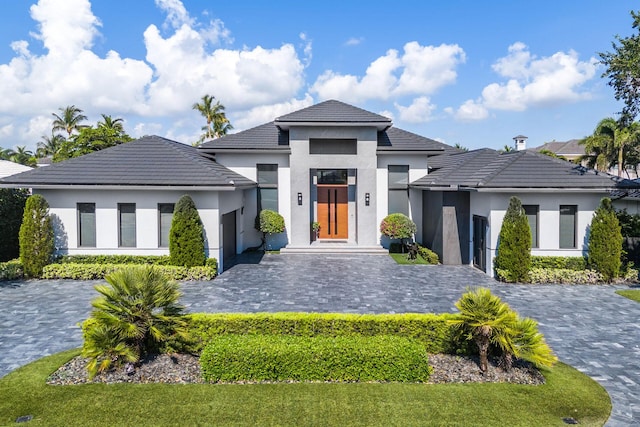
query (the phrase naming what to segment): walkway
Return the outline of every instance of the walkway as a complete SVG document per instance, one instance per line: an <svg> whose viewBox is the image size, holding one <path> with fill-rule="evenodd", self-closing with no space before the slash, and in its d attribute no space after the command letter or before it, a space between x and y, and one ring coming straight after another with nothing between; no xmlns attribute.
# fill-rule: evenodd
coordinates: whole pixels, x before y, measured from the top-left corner
<svg viewBox="0 0 640 427"><path fill-rule="evenodd" d="M377 255L291 255L270 255L239 263L212 282L190 282L183 285L183 302L190 312L208 311L214 312L302 311L372 313L415 312L452 312L455 303L467 286L487 286L521 314L537 319L549 343L561 360L592 376L606 388L615 404L608 426L640 425L640 304L616 295L614 286L529 286L499 284L471 267L431 266L398 266L389 257ZM46 355L81 345L81 335L77 323L86 318L90 310L90 300L97 296L92 286L97 282L43 281L0 283L0 377L21 365Z"/></svg>

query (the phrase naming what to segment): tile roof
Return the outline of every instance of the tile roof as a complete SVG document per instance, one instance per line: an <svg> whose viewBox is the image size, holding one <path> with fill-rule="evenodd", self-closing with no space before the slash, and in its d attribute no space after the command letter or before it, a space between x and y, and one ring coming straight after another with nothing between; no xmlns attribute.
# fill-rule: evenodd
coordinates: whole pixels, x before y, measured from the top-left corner
<svg viewBox="0 0 640 427"><path fill-rule="evenodd" d="M94 186L178 186L201 187L222 186L229 187L254 186L254 182L228 169L203 155L196 148L157 136L145 136L137 140L68 160L45 167L32 170L0 180L0 184L10 184L36 188L44 186L79 186L83 185Z"/></svg>
<svg viewBox="0 0 640 427"><path fill-rule="evenodd" d="M6 160L0 160L0 178L20 173L31 169L31 167L27 166L21 164Z"/></svg>
<svg viewBox="0 0 640 427"><path fill-rule="evenodd" d="M546 143L541 146L533 148L532 150L538 152L542 150L548 150L559 155L584 155L585 151L584 146L579 144L582 139L574 139L564 142L559 142L555 141Z"/></svg>
<svg viewBox="0 0 640 427"><path fill-rule="evenodd" d="M297 111L281 116L276 119L276 124L280 122L307 122L330 123L373 123L388 122L389 126L391 125L391 119L336 100L328 100Z"/></svg>
<svg viewBox="0 0 640 427"><path fill-rule="evenodd" d="M397 128L392 127L386 130L378 132L378 151L435 151L444 153L447 152L458 152L459 150L437 141Z"/></svg>
<svg viewBox="0 0 640 427"><path fill-rule="evenodd" d="M440 160L439 168L432 171L427 175L413 182L412 186L422 188L462 187L479 189L518 188L533 188L537 189L548 188L575 189L610 189L622 186L622 182L616 177L603 173L599 173L575 164L526 150L506 153L500 153L491 149L481 149L448 156Z"/></svg>
<svg viewBox="0 0 640 427"><path fill-rule="evenodd" d="M273 121L268 123L233 134L230 134L217 139L211 140L204 143L199 147L205 151L216 151L211 149L258 150L280 150L289 151L289 135L288 131L280 130Z"/></svg>

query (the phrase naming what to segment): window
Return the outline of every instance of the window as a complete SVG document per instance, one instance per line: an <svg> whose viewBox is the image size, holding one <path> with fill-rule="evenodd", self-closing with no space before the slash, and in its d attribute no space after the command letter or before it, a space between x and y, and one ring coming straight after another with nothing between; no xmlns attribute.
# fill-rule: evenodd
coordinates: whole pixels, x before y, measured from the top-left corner
<svg viewBox="0 0 640 427"><path fill-rule="evenodd" d="M409 192L408 188L409 180L409 165L388 165L388 213L401 213L409 216Z"/></svg>
<svg viewBox="0 0 640 427"><path fill-rule="evenodd" d="M573 205L560 205L559 243L559 248L576 248L576 218L577 206Z"/></svg>
<svg viewBox="0 0 640 427"><path fill-rule="evenodd" d="M160 203L162 204L158 204L158 215L159 247L169 247L169 234L171 226L173 213L174 209L174 204Z"/></svg>
<svg viewBox="0 0 640 427"><path fill-rule="evenodd" d="M264 209L266 209L278 212L278 164L258 164L257 167L258 195L258 212Z"/></svg>
<svg viewBox="0 0 640 427"><path fill-rule="evenodd" d="M96 226L95 207L95 203L77 203L78 221L78 247L96 247Z"/></svg>
<svg viewBox="0 0 640 427"><path fill-rule="evenodd" d="M325 139L311 138L309 141L309 154L347 155L357 155L357 139Z"/></svg>
<svg viewBox="0 0 640 427"><path fill-rule="evenodd" d="M533 248L538 248L538 225L539 209L539 205L523 205L523 208L527 217L531 232L532 241L531 246Z"/></svg>
<svg viewBox="0 0 640 427"><path fill-rule="evenodd" d="M136 247L136 205L132 203L123 203L118 205L119 238L119 247Z"/></svg>

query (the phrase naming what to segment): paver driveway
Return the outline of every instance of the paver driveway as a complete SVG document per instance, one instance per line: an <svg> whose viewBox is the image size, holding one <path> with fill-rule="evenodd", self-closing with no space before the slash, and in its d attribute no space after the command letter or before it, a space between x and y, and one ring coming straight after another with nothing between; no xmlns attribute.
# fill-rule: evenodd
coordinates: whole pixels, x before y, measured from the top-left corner
<svg viewBox="0 0 640 427"><path fill-rule="evenodd" d="M212 282L190 282L183 284L183 302L191 312L207 311L212 312L305 311L371 313L408 312L450 312L455 310L454 303L467 286L487 286L499 295L521 314L537 319L548 341L561 360L588 374L600 382L610 394L614 405L608 426L640 425L640 304L614 294L616 286L560 286L504 285L496 282L471 267L457 266L398 266L389 257L377 255L267 255L235 266ZM90 300L97 296L92 286L97 282L51 281L0 282L0 377L19 366L43 356L81 345L81 336L77 323L86 318L90 310Z"/></svg>

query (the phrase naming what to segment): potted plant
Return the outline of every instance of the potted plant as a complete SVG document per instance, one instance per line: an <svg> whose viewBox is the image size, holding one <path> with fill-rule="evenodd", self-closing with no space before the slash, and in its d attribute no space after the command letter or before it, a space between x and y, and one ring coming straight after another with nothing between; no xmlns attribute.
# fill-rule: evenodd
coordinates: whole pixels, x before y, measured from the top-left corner
<svg viewBox="0 0 640 427"><path fill-rule="evenodd" d="M316 240L319 236L320 228L320 224L321 223L313 221L311 226L313 233L312 232L313 240Z"/></svg>

